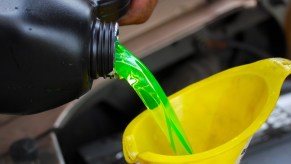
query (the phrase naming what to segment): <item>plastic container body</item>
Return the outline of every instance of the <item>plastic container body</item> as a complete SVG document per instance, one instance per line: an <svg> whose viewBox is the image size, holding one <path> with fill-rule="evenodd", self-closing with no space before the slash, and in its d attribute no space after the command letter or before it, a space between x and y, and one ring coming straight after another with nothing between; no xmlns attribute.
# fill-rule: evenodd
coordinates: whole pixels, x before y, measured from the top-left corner
<svg viewBox="0 0 291 164"><path fill-rule="evenodd" d="M197 83L191 85L171 96L170 100L185 131L195 154L182 156L178 156L174 154L170 146L148 111L144 112L138 116L129 124L124 133L123 138L123 150L125 158L129 164L138 162L142 163L167 164L208 164L212 163L219 164L229 164L238 163L245 151L252 136L260 127L265 121L273 110L279 95L282 84L284 80L291 72L291 61L282 59L268 59L247 65L231 69L218 74Z"/></svg>
<svg viewBox="0 0 291 164"><path fill-rule="evenodd" d="M106 21L114 21L121 16L120 11L124 12L129 4L129 0L123 1L125 6L118 6L117 2L112 1L115 7L105 12L100 12L98 4L106 0L93 1L84 0L1 0L0 5L0 74L1 78L0 85L0 98L1 106L0 113L20 114L35 113L54 108L79 97L91 88L92 80L99 77L108 77L113 68L115 45L115 41L118 27L116 23L103 23L96 17L102 17ZM106 17L107 12L114 13L115 17ZM106 5L102 4L101 9L106 8Z"/></svg>

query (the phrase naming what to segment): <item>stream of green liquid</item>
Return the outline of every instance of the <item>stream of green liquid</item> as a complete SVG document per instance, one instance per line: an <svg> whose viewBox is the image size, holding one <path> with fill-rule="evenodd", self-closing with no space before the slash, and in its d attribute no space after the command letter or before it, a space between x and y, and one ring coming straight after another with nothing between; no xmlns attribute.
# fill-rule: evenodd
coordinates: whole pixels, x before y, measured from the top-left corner
<svg viewBox="0 0 291 164"><path fill-rule="evenodd" d="M128 82L138 95L141 99L145 105L151 112L155 120L166 137L175 153L179 155L192 154L191 146L188 141L180 123L166 95L161 87L155 78L145 65L129 51L119 43L117 41L116 46L116 55L115 59L114 68L120 78L124 79Z"/></svg>

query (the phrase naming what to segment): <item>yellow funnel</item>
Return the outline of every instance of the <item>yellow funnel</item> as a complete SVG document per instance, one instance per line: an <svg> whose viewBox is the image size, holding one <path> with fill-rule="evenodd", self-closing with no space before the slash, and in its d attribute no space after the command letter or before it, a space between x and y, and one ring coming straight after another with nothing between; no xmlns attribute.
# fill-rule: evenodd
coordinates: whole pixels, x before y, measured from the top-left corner
<svg viewBox="0 0 291 164"><path fill-rule="evenodd" d="M184 164L188 163L199 164L229 164L238 163L252 136L266 120L272 111L279 96L281 87L285 79L291 73L291 61L280 58L273 58L260 61L250 64L233 68L215 75L200 82L191 85L176 93L169 98L184 129L195 154L180 156L175 155L165 137L152 117L150 112L147 110L138 116L129 124L124 133L123 138L123 150L125 158L128 163L133 163L178 164Z"/></svg>

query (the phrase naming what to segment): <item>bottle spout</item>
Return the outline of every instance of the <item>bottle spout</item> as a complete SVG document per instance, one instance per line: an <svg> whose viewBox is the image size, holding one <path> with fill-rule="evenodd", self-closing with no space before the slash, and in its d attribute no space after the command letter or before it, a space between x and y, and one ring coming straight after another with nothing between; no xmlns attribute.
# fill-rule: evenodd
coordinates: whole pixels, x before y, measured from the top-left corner
<svg viewBox="0 0 291 164"><path fill-rule="evenodd" d="M102 22L97 19L96 19L94 24L92 28L92 32L90 48L90 57L91 61L90 74L93 80L94 79L101 77L105 77L103 78L109 77L111 78L115 76L115 73L113 69L114 68L115 54L115 43L117 38L118 32L118 24L115 22L105 23L107 22Z"/></svg>

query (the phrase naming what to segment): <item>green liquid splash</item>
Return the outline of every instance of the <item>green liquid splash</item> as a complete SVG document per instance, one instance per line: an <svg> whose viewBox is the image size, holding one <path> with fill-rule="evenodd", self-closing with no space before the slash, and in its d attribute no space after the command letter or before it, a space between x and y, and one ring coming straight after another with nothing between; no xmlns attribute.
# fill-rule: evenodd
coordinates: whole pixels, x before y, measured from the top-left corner
<svg viewBox="0 0 291 164"><path fill-rule="evenodd" d="M115 59L114 68L117 73L119 77L125 79L129 83L139 96L145 105L151 112L160 128L165 135L169 142L175 153L179 155L192 154L192 150L180 123L166 95L157 81L153 75L143 63L124 47L120 43L116 42L116 55Z"/></svg>

